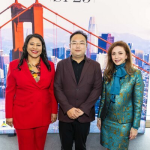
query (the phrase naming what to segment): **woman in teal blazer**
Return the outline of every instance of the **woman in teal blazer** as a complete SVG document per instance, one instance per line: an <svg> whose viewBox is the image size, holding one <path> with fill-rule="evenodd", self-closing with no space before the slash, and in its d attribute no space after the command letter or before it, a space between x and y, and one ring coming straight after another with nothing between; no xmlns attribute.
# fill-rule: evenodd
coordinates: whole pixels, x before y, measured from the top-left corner
<svg viewBox="0 0 150 150"><path fill-rule="evenodd" d="M127 44L123 41L119 41L114 43L110 47L108 51L108 59L106 68L104 72L103 90L100 105L97 123L98 128L101 129L101 139L100 141L101 145L107 148L107 150L128 150L129 140L136 138L140 124L141 113L143 100L143 86L144 86L140 70L132 68L132 59L131 52Z"/></svg>

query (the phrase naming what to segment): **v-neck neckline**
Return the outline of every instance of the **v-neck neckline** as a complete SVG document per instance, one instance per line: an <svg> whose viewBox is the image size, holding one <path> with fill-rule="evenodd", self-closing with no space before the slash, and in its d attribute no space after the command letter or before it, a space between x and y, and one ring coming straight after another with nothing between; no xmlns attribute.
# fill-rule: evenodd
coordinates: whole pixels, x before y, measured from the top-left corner
<svg viewBox="0 0 150 150"><path fill-rule="evenodd" d="M43 62L41 58L40 60L40 66L41 64L40 69L40 78L38 82L36 82L36 81L32 75L28 66L28 64L26 60L24 58L24 62L23 62L25 66L26 70L25 68L25 72L26 72L28 77L30 77L30 79L37 85L41 82L42 74L42 70ZM33 79L31 79L31 78L32 78Z"/></svg>

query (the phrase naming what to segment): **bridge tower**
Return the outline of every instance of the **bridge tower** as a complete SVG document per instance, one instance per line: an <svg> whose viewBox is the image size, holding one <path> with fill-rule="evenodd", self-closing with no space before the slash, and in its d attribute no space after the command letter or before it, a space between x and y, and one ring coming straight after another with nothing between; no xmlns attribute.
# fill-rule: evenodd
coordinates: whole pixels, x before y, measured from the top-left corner
<svg viewBox="0 0 150 150"><path fill-rule="evenodd" d="M36 0L32 8L28 10L24 13L12 21L12 25L13 43L12 60L20 58L22 53L22 49L24 41L23 28L23 23L26 22L31 22L32 24L32 33L37 33L43 36L43 9L41 4ZM23 9L20 3L18 3L18 0L15 0L15 2L13 6L12 4L11 11L11 16L12 18L21 12L24 11L24 7Z"/></svg>

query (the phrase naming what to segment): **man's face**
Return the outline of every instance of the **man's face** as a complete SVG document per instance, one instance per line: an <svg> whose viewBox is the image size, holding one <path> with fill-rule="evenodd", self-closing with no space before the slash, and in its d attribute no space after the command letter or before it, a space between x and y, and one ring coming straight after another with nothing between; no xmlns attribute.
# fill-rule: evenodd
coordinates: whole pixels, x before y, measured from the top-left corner
<svg viewBox="0 0 150 150"><path fill-rule="evenodd" d="M73 36L71 40L70 46L71 54L73 58L80 58L84 57L86 49L87 49L87 46L85 37L81 34L77 34Z"/></svg>

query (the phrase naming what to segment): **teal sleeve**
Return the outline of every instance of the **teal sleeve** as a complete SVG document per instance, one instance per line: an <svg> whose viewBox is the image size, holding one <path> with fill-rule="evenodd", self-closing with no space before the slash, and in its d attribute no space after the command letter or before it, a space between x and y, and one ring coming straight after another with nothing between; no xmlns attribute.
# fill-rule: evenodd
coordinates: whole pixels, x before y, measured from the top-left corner
<svg viewBox="0 0 150 150"><path fill-rule="evenodd" d="M141 72L139 71L141 70L137 70L136 73L136 77L135 81L136 80L133 91L133 112L134 110L133 115L134 115L133 118L133 128L137 128L137 130L140 125L141 115L143 100L143 94L144 86Z"/></svg>

